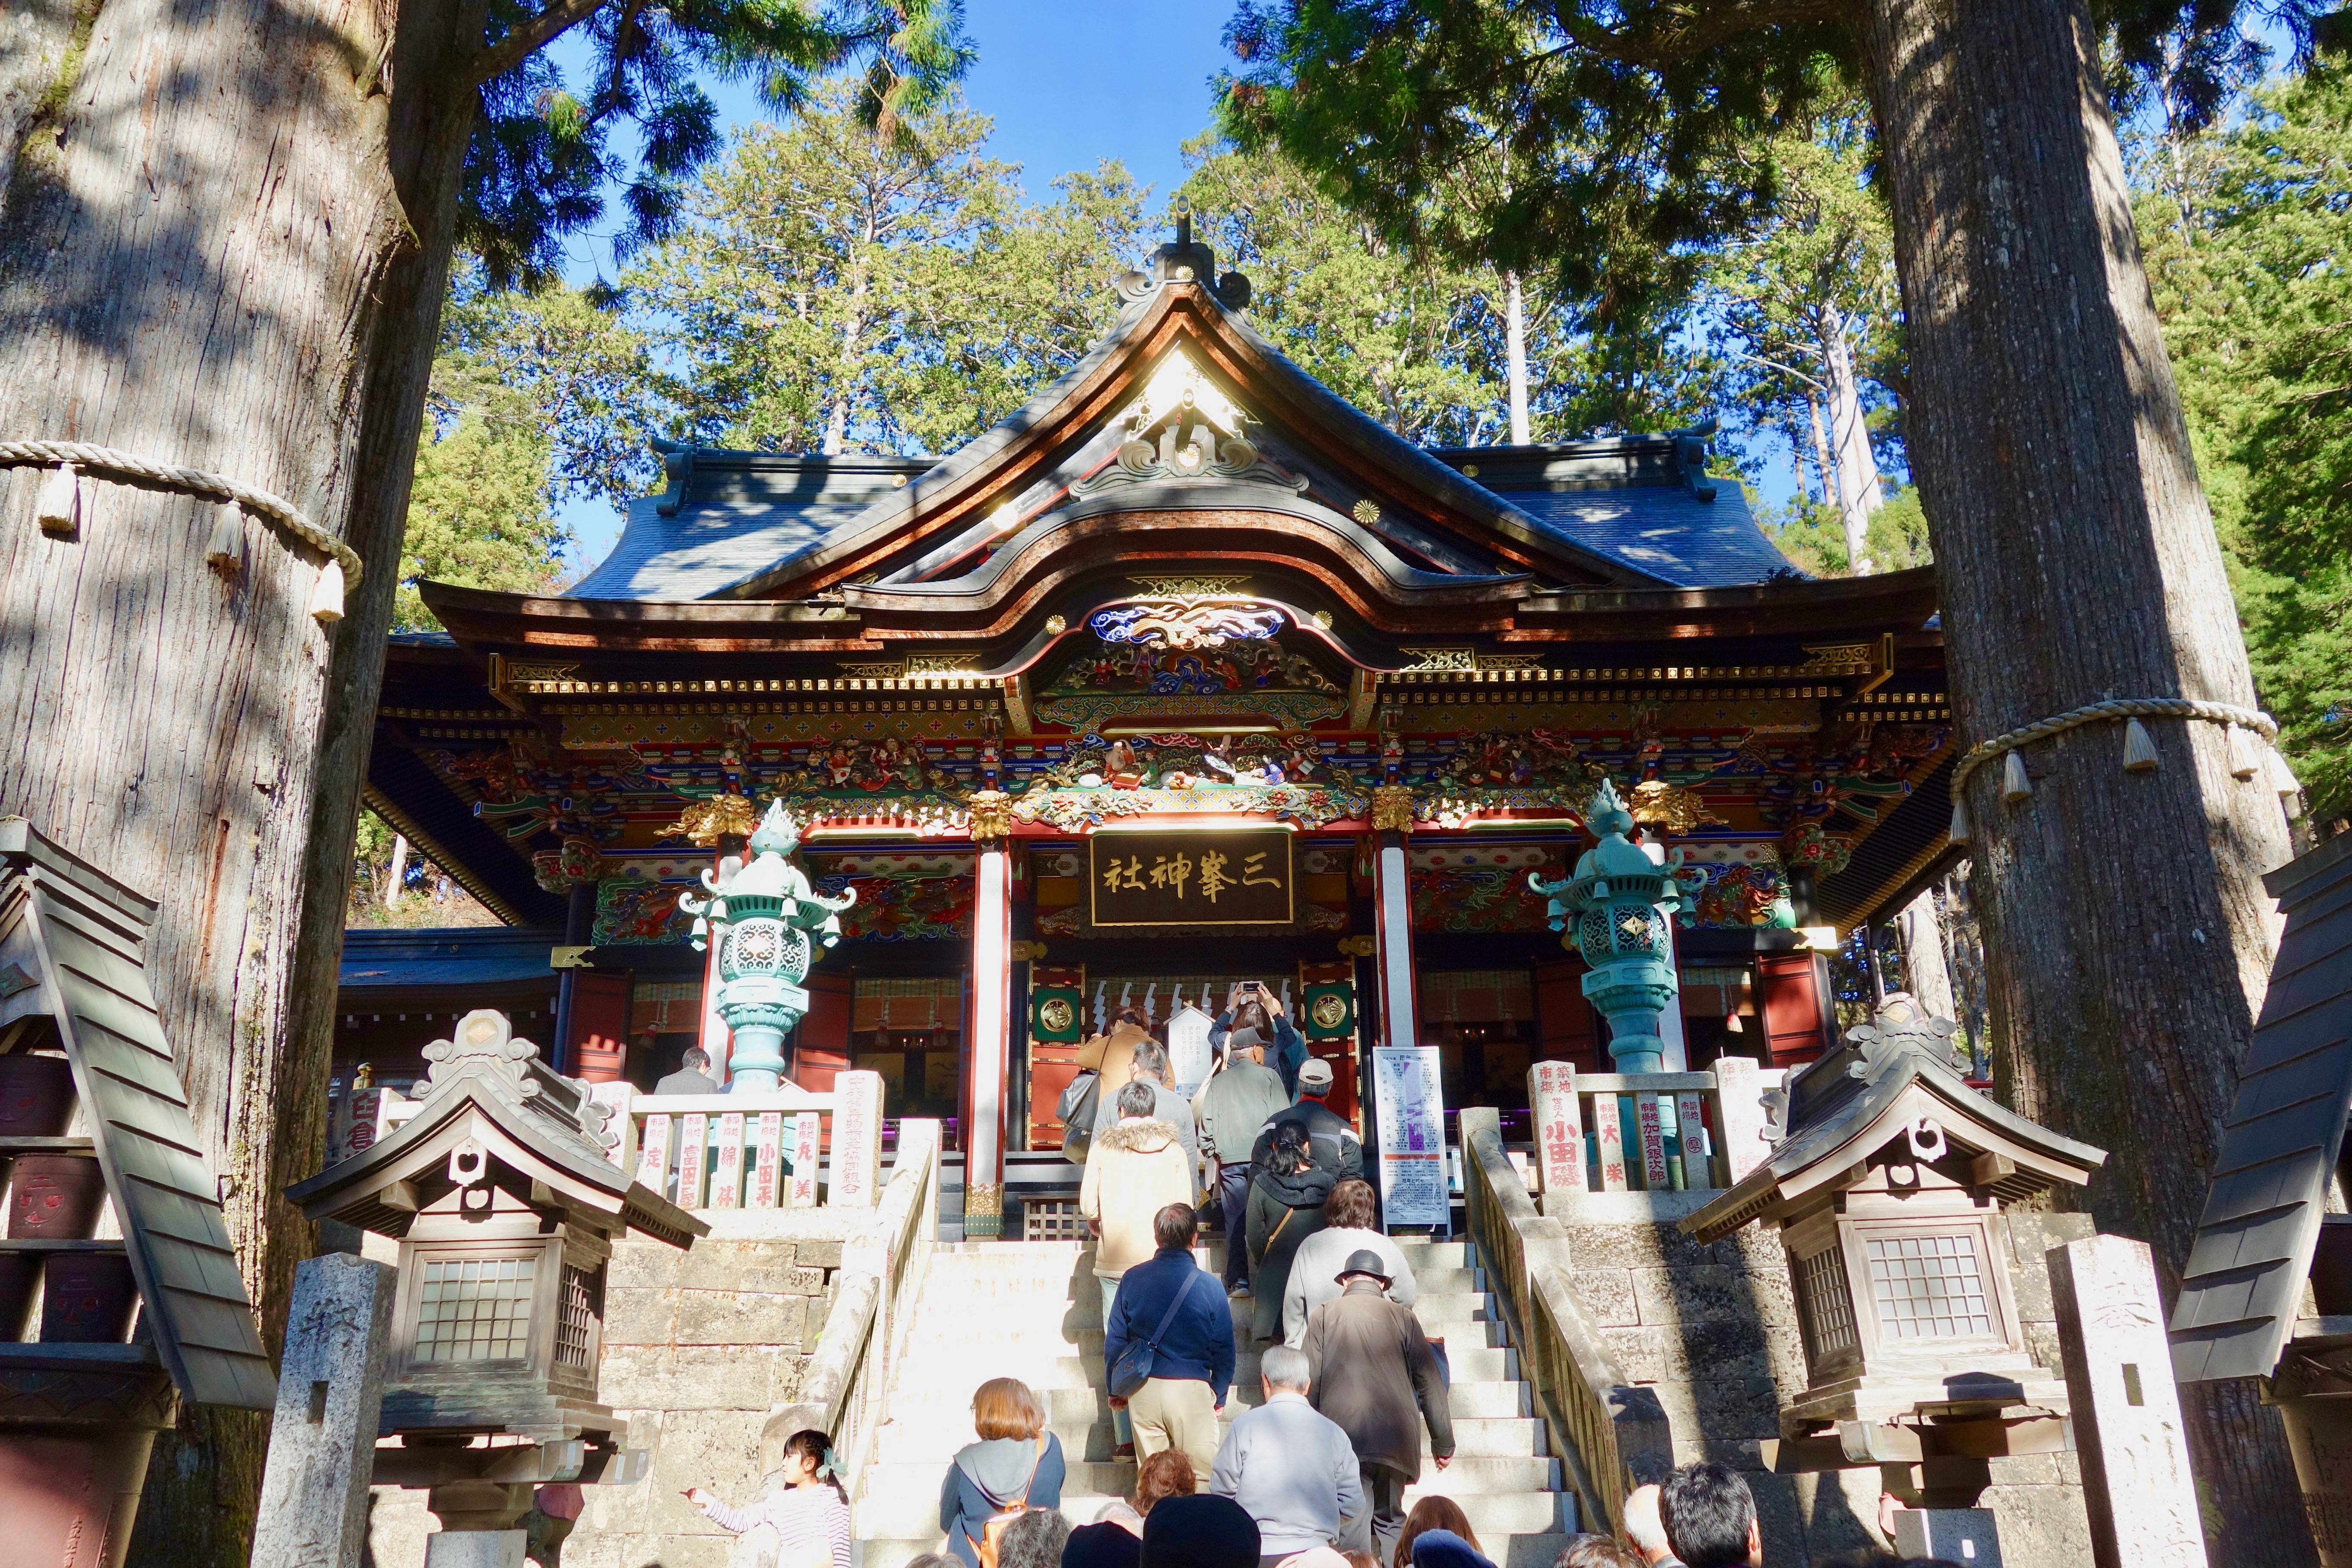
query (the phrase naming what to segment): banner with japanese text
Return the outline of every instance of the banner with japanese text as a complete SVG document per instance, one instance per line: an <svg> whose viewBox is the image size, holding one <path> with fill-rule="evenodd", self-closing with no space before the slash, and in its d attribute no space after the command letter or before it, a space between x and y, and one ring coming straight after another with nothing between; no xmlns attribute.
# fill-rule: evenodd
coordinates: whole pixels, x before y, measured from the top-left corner
<svg viewBox="0 0 2352 1568"><path fill-rule="evenodd" d="M1374 1088L1383 1216L1386 1226L1448 1226L1450 1209L1438 1047L1380 1047L1373 1051Z"/></svg>

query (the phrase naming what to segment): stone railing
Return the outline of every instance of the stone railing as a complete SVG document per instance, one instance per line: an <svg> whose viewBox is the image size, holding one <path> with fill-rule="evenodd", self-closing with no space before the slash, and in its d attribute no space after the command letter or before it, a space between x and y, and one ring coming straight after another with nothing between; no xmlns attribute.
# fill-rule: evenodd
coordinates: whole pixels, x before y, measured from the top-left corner
<svg viewBox="0 0 2352 1568"><path fill-rule="evenodd" d="M1764 1069L1746 1058L1726 1058L1711 1071L1633 1075L1577 1073L1569 1063L1541 1063L1529 1076L1536 1146L1532 1170L1542 1194L1708 1191L1733 1185L1769 1152L1762 1139L1765 1118L1759 1098L1786 1076L1782 1069Z"/></svg>
<svg viewBox="0 0 2352 1568"><path fill-rule="evenodd" d="M843 1072L828 1092L787 1087L771 1092L662 1096L638 1093L627 1083L597 1084L594 1097L612 1109L621 1138L611 1156L641 1184L695 1211L819 1206L871 1206L876 1199L881 1123L881 1080L877 1074Z"/></svg>
<svg viewBox="0 0 2352 1568"><path fill-rule="evenodd" d="M880 1406L901 1353L936 1239L940 1166L940 1125L936 1120L909 1120L900 1122L896 1162L872 1220L845 1243L833 1300L794 1402L775 1410L764 1425L762 1471L775 1469L782 1444L794 1432L811 1428L831 1433L845 1487L854 1500L872 1448Z"/></svg>
<svg viewBox="0 0 2352 1568"><path fill-rule="evenodd" d="M1519 1365L1580 1501L1585 1529L1622 1531L1623 1497L1637 1485L1663 1479L1673 1464L1668 1422L1654 1391L1630 1383L1614 1362L1571 1279L1569 1233L1562 1222L1542 1216L1501 1144L1496 1111L1467 1107L1459 1113L1467 1222L1521 1361Z"/></svg>

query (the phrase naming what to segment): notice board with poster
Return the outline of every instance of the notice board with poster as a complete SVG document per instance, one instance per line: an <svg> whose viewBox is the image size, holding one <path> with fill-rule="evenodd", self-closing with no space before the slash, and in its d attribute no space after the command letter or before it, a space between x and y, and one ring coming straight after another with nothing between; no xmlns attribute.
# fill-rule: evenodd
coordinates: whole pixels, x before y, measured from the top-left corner
<svg viewBox="0 0 2352 1568"><path fill-rule="evenodd" d="M1439 1050L1438 1047L1377 1047L1373 1052L1373 1079L1383 1215L1386 1226L1448 1226L1450 1203L1445 1160Z"/></svg>
<svg viewBox="0 0 2352 1568"><path fill-rule="evenodd" d="M1295 833L1285 827L1104 829L1087 837L1088 926L1105 931L1184 927L1291 928L1299 916L1296 896Z"/></svg>

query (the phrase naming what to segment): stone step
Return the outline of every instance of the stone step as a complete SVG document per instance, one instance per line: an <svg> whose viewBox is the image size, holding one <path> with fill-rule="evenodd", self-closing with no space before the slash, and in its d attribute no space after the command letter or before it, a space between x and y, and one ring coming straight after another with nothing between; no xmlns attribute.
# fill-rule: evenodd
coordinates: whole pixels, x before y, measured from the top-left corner
<svg viewBox="0 0 2352 1568"><path fill-rule="evenodd" d="M1067 1241L1010 1242L968 1241L940 1245L933 1256L933 1267L961 1268L973 1259L989 1268L991 1260L1025 1259L1024 1267L1036 1267L1049 1259L1067 1259L1092 1249L1092 1242ZM1468 1243L1462 1241L1433 1241L1406 1237L1392 1237L1400 1255L1418 1274L1423 1268L1467 1268ZM1194 1253L1205 1262L1221 1268L1226 1247L1223 1237L1211 1236L1195 1246Z"/></svg>
<svg viewBox="0 0 2352 1568"><path fill-rule="evenodd" d="M1553 1490L1559 1483L1559 1463L1549 1458L1462 1458L1441 1472L1425 1458L1422 1480L1407 1490L1408 1505L1419 1496L1437 1492L1462 1503L1475 1531L1485 1531L1472 1500L1501 1505L1486 1511L1498 1534L1560 1530L1566 1495ZM863 1479L856 1522L857 1532L871 1538L916 1538L937 1528L938 1500L944 1467L934 1463L869 1464ZM1080 1522L1092 1519L1105 1501L1132 1492L1136 1468L1132 1462L1097 1463L1070 1462L1063 1510ZM1097 1500L1081 1510L1073 1506L1084 1496Z"/></svg>
<svg viewBox="0 0 2352 1568"><path fill-rule="evenodd" d="M985 1377L1015 1376L1035 1389L1094 1387L1101 1376L1101 1336L1096 1331L1081 1341L1087 1353L1082 1356L1066 1344L1006 1343L1003 1337L978 1333L949 1342L913 1334L897 1373L898 1387L968 1389ZM1506 1346L1465 1344L1449 1337L1448 1356L1454 1384L1516 1382L1519 1376L1517 1349ZM1236 1380L1257 1378L1258 1356L1254 1349L1242 1351L1236 1357Z"/></svg>
<svg viewBox="0 0 2352 1568"><path fill-rule="evenodd" d="M932 1386L902 1382L889 1398L884 1432L885 1439L901 1422L911 1429L941 1433L947 1456L971 1440L970 1392L941 1392ZM1455 1383L1450 1390L1450 1407L1457 1426L1470 1420L1506 1420L1530 1416L1532 1410L1526 1386L1519 1382ZM1090 1385L1035 1389L1047 1405L1050 1424L1075 1450L1075 1436L1108 1419L1108 1407L1099 1386ZM1229 1395L1229 1403L1254 1408L1265 1401L1261 1384L1238 1378Z"/></svg>

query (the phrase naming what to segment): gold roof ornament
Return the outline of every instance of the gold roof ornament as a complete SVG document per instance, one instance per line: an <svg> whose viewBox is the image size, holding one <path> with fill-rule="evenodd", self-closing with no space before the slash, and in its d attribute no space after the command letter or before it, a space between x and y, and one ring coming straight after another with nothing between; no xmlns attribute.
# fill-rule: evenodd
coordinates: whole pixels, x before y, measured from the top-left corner
<svg viewBox="0 0 2352 1568"><path fill-rule="evenodd" d="M677 821L660 829L661 837L683 835L698 847L714 847L723 837L748 837L759 826L759 817L751 802L741 795L723 794L694 801L686 807Z"/></svg>
<svg viewBox="0 0 2352 1568"><path fill-rule="evenodd" d="M1675 836L1685 836L1706 824L1725 824L1727 820L1712 813L1698 790L1654 779L1635 784L1631 809L1635 822L1646 826L1657 826Z"/></svg>

